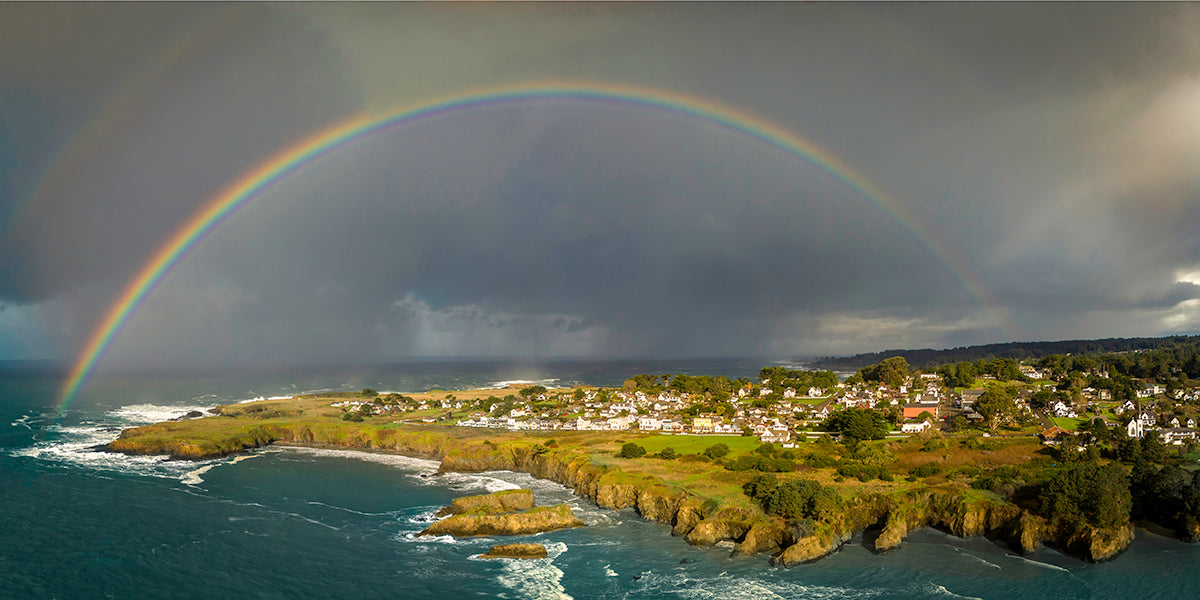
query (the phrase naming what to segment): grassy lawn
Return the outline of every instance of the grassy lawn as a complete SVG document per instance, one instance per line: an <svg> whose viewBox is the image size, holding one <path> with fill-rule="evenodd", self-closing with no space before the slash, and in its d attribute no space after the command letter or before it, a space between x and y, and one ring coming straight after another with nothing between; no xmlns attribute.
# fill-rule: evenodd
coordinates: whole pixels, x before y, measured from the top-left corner
<svg viewBox="0 0 1200 600"><path fill-rule="evenodd" d="M651 453L656 453L667 447L671 447L679 454L697 454L717 443L723 443L729 446L732 454L751 451L760 446L761 442L755 437L735 435L654 435L647 437L633 440Z"/></svg>
<svg viewBox="0 0 1200 600"><path fill-rule="evenodd" d="M1082 423L1088 420L1088 418L1051 417L1051 421L1057 426L1068 431L1076 431Z"/></svg>
<svg viewBox="0 0 1200 600"><path fill-rule="evenodd" d="M797 404L802 404L812 406L820 405L830 399L830 397L795 397L787 400Z"/></svg>

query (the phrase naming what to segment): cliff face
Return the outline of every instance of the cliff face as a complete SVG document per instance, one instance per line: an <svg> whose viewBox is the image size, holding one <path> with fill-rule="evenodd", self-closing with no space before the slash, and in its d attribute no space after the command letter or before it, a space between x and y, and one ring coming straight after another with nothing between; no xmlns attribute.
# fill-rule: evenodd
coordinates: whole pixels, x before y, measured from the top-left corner
<svg viewBox="0 0 1200 600"><path fill-rule="evenodd" d="M502 514L491 514L467 513L454 515L432 524L418 535L451 535L457 537L464 537L498 535L524 535L586 525L575 515L567 504L561 504L553 507L542 507L522 512Z"/></svg>

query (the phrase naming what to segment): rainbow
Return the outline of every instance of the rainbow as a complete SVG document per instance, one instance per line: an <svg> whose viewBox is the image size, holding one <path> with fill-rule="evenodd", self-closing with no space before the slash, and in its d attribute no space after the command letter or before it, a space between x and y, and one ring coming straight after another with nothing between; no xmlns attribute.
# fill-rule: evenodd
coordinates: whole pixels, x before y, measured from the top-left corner
<svg viewBox="0 0 1200 600"><path fill-rule="evenodd" d="M697 97L659 89L592 82L558 81L529 83L477 90L420 102L380 116L360 114L326 128L296 142L241 175L196 212L163 243L120 293L89 337L61 389L58 405L60 413L66 409L124 325L169 271L207 234L233 215L237 209L289 175L336 150L372 134L426 118L480 107L538 99L607 102L642 108L662 109L672 114L704 119L789 153L813 165L883 211L915 236L931 253L940 259L978 305L987 310L996 325L1005 322L988 295L967 275L967 271L901 205L852 168L812 142L755 115Z"/></svg>

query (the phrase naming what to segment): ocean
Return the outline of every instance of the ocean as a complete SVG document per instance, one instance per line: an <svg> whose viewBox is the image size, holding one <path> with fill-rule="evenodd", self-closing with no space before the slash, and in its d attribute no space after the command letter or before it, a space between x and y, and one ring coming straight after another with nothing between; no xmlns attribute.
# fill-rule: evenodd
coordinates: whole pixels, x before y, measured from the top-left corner
<svg viewBox="0 0 1200 600"><path fill-rule="evenodd" d="M54 402L63 374L59 368L17 363L0 365L0 599L51 598L315 598L698 599L954 598L1157 599L1196 598L1200 593L1200 547L1139 530L1131 548L1107 564L1087 564L1045 548L1023 558L985 539L960 539L931 529L914 533L896 552L872 555L857 538L820 562L783 569L770 566L767 556L730 557L731 544L698 549L629 511L600 509L558 485L513 472L435 476L436 462L385 454L294 448L267 448L246 455L199 463L99 453L92 448L114 438L122 427L153 422L223 403L320 390L373 389L404 392L463 389L523 381L554 385L581 383L617 386L627 376L643 372L754 376L765 362L749 360L522 363L437 361L347 369L266 370L231 373L130 373L101 375L90 382L60 418ZM532 487L539 504L569 502L589 527L523 537L547 546L549 558L529 561L476 559L499 539L415 538L436 510L456 496L517 487Z"/></svg>

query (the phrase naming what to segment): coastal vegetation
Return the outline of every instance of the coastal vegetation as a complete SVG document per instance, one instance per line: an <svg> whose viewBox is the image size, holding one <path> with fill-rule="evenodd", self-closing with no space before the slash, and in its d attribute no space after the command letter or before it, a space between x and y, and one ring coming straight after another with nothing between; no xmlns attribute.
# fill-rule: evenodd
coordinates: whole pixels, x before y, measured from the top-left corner
<svg viewBox="0 0 1200 600"><path fill-rule="evenodd" d="M830 383L830 375L769 366L756 383L719 377L640 375L629 378L620 389L580 388L557 390L536 386L507 390L432 391L420 394L382 394L369 390L217 407L215 415L130 429L107 447L114 451L198 459L221 456L278 442L393 452L439 459L442 471L518 470L561 483L604 508L632 508L645 518L666 524L693 545L732 540L738 553L769 553L778 564L789 565L821 558L861 531L876 552L896 548L914 528L936 527L960 536L986 535L1027 553L1045 544L1088 560L1104 560L1123 550L1133 537L1133 523L1153 524L1191 542L1200 538L1200 480L1192 447L1163 437L1189 431L1148 429L1131 434L1138 419L1183 420L1199 415L1197 345L1185 339L1170 348L1123 355L1046 356L1023 363L999 357L939 365L913 372L902 358L866 367L844 383ZM655 402L676 406L671 416L691 419L689 436L637 431L637 422ZM509 420L528 411L557 418L554 430L454 426L458 422L485 413ZM593 430L559 427L617 403L639 414L620 420L622 430ZM789 426L779 442L770 427L726 427L724 436L703 433L744 414ZM805 386L829 385L819 408L829 414L817 419ZM454 517L494 517L489 508L460 508ZM464 531L501 531L504 527L478 519ZM506 512L553 512L553 507L532 508L531 500ZM935 424L897 436L900 424ZM932 404L908 404L935 393L941 397ZM1070 408L1072 416L1049 416Z"/></svg>

